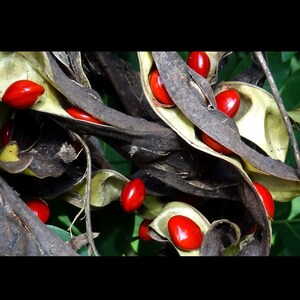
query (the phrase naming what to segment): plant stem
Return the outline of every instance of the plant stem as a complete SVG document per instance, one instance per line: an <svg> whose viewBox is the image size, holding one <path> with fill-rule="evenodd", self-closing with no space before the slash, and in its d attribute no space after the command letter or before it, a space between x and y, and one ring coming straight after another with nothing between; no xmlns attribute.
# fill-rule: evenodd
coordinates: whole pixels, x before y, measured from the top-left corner
<svg viewBox="0 0 300 300"><path fill-rule="evenodd" d="M83 207L77 215L78 216L81 212L83 208L85 212L86 227L88 240L93 252L95 256L100 256L99 252L98 252L94 242L94 238L92 230L92 226L90 208L90 199L91 175L92 171L91 156L89 149L83 138L76 133L72 131L71 132L79 142L80 142L84 149L86 154L87 163L86 176L85 192L84 199L84 203Z"/></svg>
<svg viewBox="0 0 300 300"><path fill-rule="evenodd" d="M300 155L298 146L294 133L293 128L291 124L290 119L287 113L283 102L270 70L268 66L262 53L263 52L254 52L254 53L258 60L265 74L269 84L274 97L278 106L284 122L289 136L294 155L296 161L297 169L297 175L300 179Z"/></svg>

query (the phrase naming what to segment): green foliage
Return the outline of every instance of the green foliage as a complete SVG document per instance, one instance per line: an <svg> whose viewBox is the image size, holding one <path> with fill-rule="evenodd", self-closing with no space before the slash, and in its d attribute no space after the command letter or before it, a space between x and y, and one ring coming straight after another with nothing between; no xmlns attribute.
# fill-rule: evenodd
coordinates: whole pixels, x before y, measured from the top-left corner
<svg viewBox="0 0 300 300"><path fill-rule="evenodd" d="M282 256L286 256L290 255L294 256L296 255L300 255L300 196L294 198L291 202L282 204L277 203L276 207L277 213L275 216L272 226L273 226L273 247L272 251L273 255Z"/></svg>

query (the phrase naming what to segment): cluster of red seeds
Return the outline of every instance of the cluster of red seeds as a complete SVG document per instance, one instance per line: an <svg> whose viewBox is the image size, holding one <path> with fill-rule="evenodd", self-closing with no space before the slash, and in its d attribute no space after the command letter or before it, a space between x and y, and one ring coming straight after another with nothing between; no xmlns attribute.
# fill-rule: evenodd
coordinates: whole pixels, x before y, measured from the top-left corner
<svg viewBox="0 0 300 300"><path fill-rule="evenodd" d="M171 240L177 247L183 250L189 251L197 249L201 246L203 238L203 233L198 225L193 220L186 216L180 215L174 215L168 221L167 225ZM34 105L38 99L45 91L44 87L30 80L19 80L10 85L4 93L2 97L2 102L16 109L27 109ZM135 211L140 208L144 201L146 194L146 189L143 181L139 177L129 181L123 188L121 192L120 201L124 211L130 213ZM232 89L227 89L216 95L217 108L230 117L234 117L239 108L240 102L240 97L237 91ZM149 77L150 85L153 93L157 100L166 105L175 105L173 101L168 94L161 80L157 69L153 69ZM207 78L210 68L210 61L208 55L204 52L191 52L186 63L202 76ZM33 198L24 200L26 204L36 215L42 222L46 223L50 215L50 210L47 202L40 198ZM269 191L261 184L254 182L254 185L265 207L270 219L273 219L275 210L273 198ZM74 106L67 109L68 113L75 118L100 124L104 124L103 121L96 119L79 108ZM0 142L2 147L9 143L13 126L13 119L8 119L0 129ZM214 140L204 133L202 133L202 141L216 151L226 154L231 154L232 152ZM149 226L152 221L144 219L141 223L139 229L139 238L142 240L153 240L149 233Z"/></svg>

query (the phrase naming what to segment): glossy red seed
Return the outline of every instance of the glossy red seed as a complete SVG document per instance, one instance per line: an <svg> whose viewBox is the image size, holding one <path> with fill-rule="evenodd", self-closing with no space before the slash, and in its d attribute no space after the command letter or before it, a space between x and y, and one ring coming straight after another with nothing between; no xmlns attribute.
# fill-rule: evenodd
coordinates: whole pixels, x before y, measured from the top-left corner
<svg viewBox="0 0 300 300"><path fill-rule="evenodd" d="M211 148L217 152L221 153L225 155L229 155L234 154L234 152L224 146L209 136L203 132L201 132L201 139L203 143L204 143Z"/></svg>
<svg viewBox="0 0 300 300"><path fill-rule="evenodd" d="M13 83L7 88L2 97L2 102L16 109L25 109L29 108L34 105L38 98L38 97L42 95L45 91L44 87L30 80L18 80Z"/></svg>
<svg viewBox="0 0 300 300"><path fill-rule="evenodd" d="M68 114L77 119L78 119L95 123L100 124L104 124L104 122L95 118L88 113L81 109L81 108L74 106L72 106L66 110Z"/></svg>
<svg viewBox="0 0 300 300"><path fill-rule="evenodd" d="M168 105L173 105L175 104L169 95L164 85L161 80L159 73L157 69L153 69L150 75L149 80L150 87L152 91L153 94L157 100L163 104Z"/></svg>
<svg viewBox="0 0 300 300"><path fill-rule="evenodd" d="M272 219L274 218L275 210L275 205L273 197L269 190L263 185L257 182L253 182L253 184L257 191L260 196L261 199L267 212L270 219Z"/></svg>
<svg viewBox="0 0 300 300"><path fill-rule="evenodd" d="M7 119L1 127L0 130L0 146L3 147L10 143L13 127L13 119L9 118L10 119Z"/></svg>
<svg viewBox="0 0 300 300"><path fill-rule="evenodd" d="M150 230L149 228L149 224L153 221L148 219L142 219L144 220L140 223L138 231L139 239L142 240L146 241L153 240L151 236L149 235L148 234Z"/></svg>
<svg viewBox="0 0 300 300"><path fill-rule="evenodd" d="M236 90L232 89L228 89L221 92L216 95L216 100L217 108L231 118L238 112L240 105L240 96L238 92Z"/></svg>
<svg viewBox="0 0 300 300"><path fill-rule="evenodd" d="M138 209L143 203L146 193L146 191L144 183L141 178L135 178L126 183L121 192L120 198L121 204L125 212L132 212Z"/></svg>
<svg viewBox="0 0 300 300"><path fill-rule="evenodd" d="M190 52L188 57L187 60L187 65L190 67L203 77L205 78L208 76L210 69L211 65L209 57L206 53L207 52L196 51L192 51L194 52Z"/></svg>
<svg viewBox="0 0 300 300"><path fill-rule="evenodd" d="M203 234L200 228L193 220L188 217L181 215L173 215L169 220L167 225L171 240L173 241L174 245L183 250L189 251L198 249L201 246L203 238Z"/></svg>
<svg viewBox="0 0 300 300"><path fill-rule="evenodd" d="M50 209L46 201L41 198L31 198L33 199L28 199L24 200L25 203L40 220L44 223L46 223L48 220L50 216Z"/></svg>

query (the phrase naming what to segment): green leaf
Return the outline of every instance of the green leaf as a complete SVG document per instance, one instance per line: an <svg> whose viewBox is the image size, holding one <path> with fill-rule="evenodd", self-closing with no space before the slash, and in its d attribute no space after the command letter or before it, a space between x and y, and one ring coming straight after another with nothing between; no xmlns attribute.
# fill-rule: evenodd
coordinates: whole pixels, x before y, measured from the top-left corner
<svg viewBox="0 0 300 300"><path fill-rule="evenodd" d="M71 237L70 233L58 227L51 225L48 224L47 227L55 234L64 241L67 242L71 239ZM87 246L83 245L78 251L77 249L77 253L81 255L82 256L88 256L88 250Z"/></svg>
<svg viewBox="0 0 300 300"><path fill-rule="evenodd" d="M76 207L68 203L61 198L57 197L58 198L48 199L47 198L47 202L51 211L49 219L47 223L48 224L56 226L65 230L68 230L74 218L77 214L79 211L78 207ZM71 230L72 234L76 236L81 234L81 233L85 232L86 228L85 227L84 221L79 220L72 226Z"/></svg>
<svg viewBox="0 0 300 300"><path fill-rule="evenodd" d="M296 162L293 149L291 144L289 144L289 147L286 159L286 164L287 164L295 168L296 168L297 165ZM297 144L300 145L300 131L295 131L294 133L296 140Z"/></svg>
<svg viewBox="0 0 300 300"><path fill-rule="evenodd" d="M284 51L286 52L281 52L281 56L282 60L283 63L289 60L297 53L299 52L295 51Z"/></svg>
<svg viewBox="0 0 300 300"><path fill-rule="evenodd" d="M128 177L131 173L132 166L132 162L131 161L126 159L118 152L112 147L108 144L100 140L104 153L104 156L116 171Z"/></svg>
<svg viewBox="0 0 300 300"><path fill-rule="evenodd" d="M267 52L267 55L269 67L275 82L279 90L280 90L285 83L290 73L290 65L288 61L284 63L282 63L281 56L281 52ZM269 87L268 81L266 81L264 87L267 91L271 92L270 85Z"/></svg>
<svg viewBox="0 0 300 300"><path fill-rule="evenodd" d="M240 52L232 52L228 57L228 61L224 67L220 70L219 75L218 81L220 82L225 81L229 81L233 79L233 77L243 71L251 65L251 58L249 54Z"/></svg>
<svg viewBox="0 0 300 300"><path fill-rule="evenodd" d="M292 76L294 72L295 73L298 70L300 69L300 62L298 57L294 56L291 58L290 65L291 74Z"/></svg>
<svg viewBox="0 0 300 300"><path fill-rule="evenodd" d="M101 234L95 239L95 243L100 255L105 256L122 256L130 246L134 229L135 217L135 213L128 213L124 212L119 202L113 202L108 205L92 213L93 232L98 232Z"/></svg>
<svg viewBox="0 0 300 300"><path fill-rule="evenodd" d="M187 60L189 54L189 51L179 51L178 53L182 58L184 61L188 61Z"/></svg>
<svg viewBox="0 0 300 300"><path fill-rule="evenodd" d="M287 219L291 212L291 205L293 201L287 202L288 203L280 202L276 201L275 204L275 214L274 218L275 220L280 219Z"/></svg>
<svg viewBox="0 0 300 300"><path fill-rule="evenodd" d="M285 78L285 83L281 90L281 98L283 99L286 110L294 110L294 109L299 107L300 105L300 96L299 98L300 90L300 70L298 70L291 76L287 78Z"/></svg>
<svg viewBox="0 0 300 300"><path fill-rule="evenodd" d="M291 210L289 216L286 218L278 219L274 219L273 224L274 232L274 236L276 233L276 237L273 242L273 247L275 248L282 244L287 251L282 252L281 255L295 255L300 256L300 196L293 199L291 203Z"/></svg>

